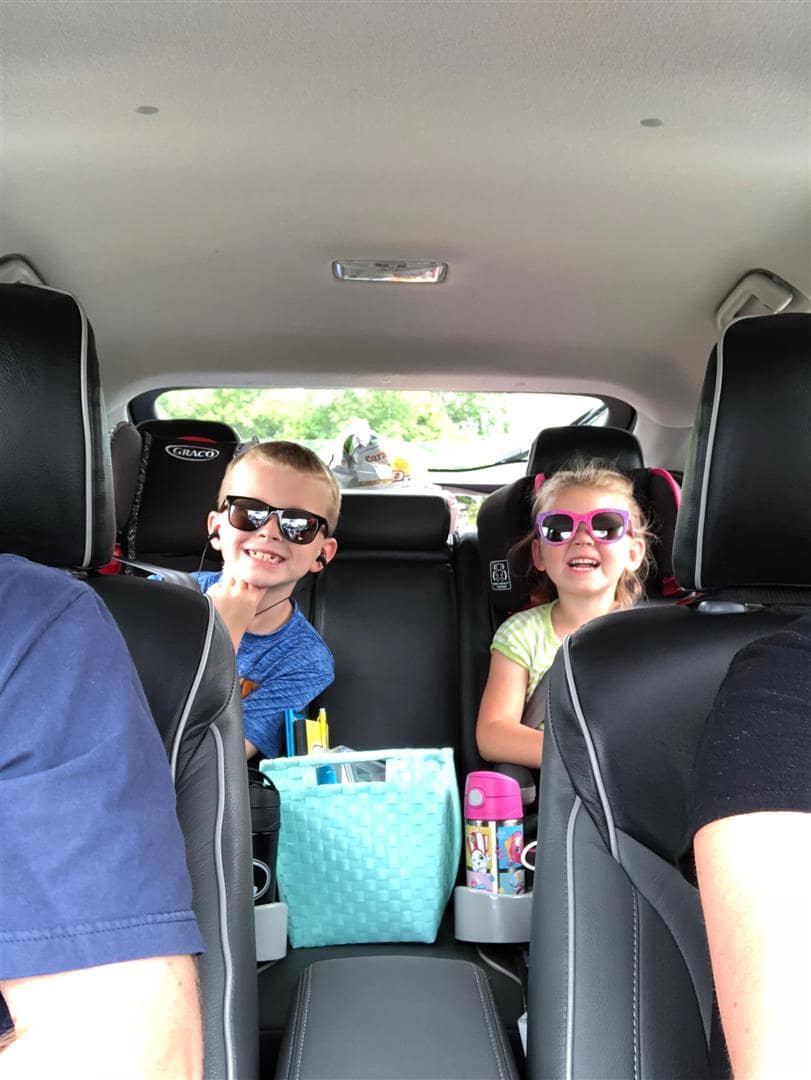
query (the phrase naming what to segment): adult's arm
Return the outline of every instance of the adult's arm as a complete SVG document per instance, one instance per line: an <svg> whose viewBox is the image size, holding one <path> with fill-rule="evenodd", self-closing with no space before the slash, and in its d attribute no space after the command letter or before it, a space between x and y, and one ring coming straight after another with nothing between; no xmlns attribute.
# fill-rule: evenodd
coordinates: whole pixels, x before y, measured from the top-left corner
<svg viewBox="0 0 811 1080"><path fill-rule="evenodd" d="M765 812L745 814L711 822L697 833L694 844L697 872L722 1023L735 1078L806 1078L811 1076L811 985L808 980L811 963L811 813Z"/></svg>
<svg viewBox="0 0 811 1080"><path fill-rule="evenodd" d="M71 1080L110 1080L142 1080L146 1077L194 1080L202 1075L203 1047L195 960L189 955L140 959L60 973L0 982L0 988L14 1023L14 1032L0 1057L0 1067L6 1079L58 1076Z"/></svg>
<svg viewBox="0 0 811 1080"><path fill-rule="evenodd" d="M692 828L696 866L721 1017L735 1077L803 1077L811 1075L811 990L807 979L811 964L811 780L808 769L811 758L811 618L805 617L741 650L733 660L708 719L693 778Z"/></svg>

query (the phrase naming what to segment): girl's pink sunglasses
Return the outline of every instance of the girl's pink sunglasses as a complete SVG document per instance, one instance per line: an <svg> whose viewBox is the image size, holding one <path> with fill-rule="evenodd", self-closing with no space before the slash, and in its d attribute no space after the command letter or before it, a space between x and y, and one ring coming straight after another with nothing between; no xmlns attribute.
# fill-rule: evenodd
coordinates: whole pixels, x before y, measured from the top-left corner
<svg viewBox="0 0 811 1080"><path fill-rule="evenodd" d="M596 509L584 514L580 514L565 510L553 510L542 512L536 516L536 525L539 537L545 542L551 544L563 544L569 542L576 533L581 522L585 524L589 534L594 542L600 544L613 543L632 533L630 514L627 510L613 509Z"/></svg>

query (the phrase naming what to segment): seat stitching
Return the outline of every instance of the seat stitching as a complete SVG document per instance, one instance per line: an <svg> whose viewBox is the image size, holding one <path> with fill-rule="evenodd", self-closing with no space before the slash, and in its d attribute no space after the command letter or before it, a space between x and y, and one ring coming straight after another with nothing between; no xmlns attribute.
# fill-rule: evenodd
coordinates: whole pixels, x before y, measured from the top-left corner
<svg viewBox="0 0 811 1080"><path fill-rule="evenodd" d="M621 865L617 844L614 820L610 804L603 780L596 751L587 720L579 698L571 657L571 637L567 637L561 649L563 653L565 674L571 701L586 747L608 834L611 857Z"/></svg>
<svg viewBox="0 0 811 1080"><path fill-rule="evenodd" d="M312 970L311 967L306 970L303 990L304 994L304 1003L302 1015L301 1030L295 1070L295 1078L301 1077L301 1069L302 1063L306 1029L308 1020L312 982Z"/></svg>
<svg viewBox="0 0 811 1080"><path fill-rule="evenodd" d="M219 927L222 952L224 980L222 1009L223 1015L224 1051L226 1074L228 1080L235 1075L233 997L234 993L232 953L229 930L228 891L226 887L223 854L223 841L225 790L224 746L221 733L213 724L209 729L215 745L217 768L217 806L214 830L214 856L216 883L219 906Z"/></svg>
<svg viewBox="0 0 811 1080"><path fill-rule="evenodd" d="M70 298L77 309L81 322L80 348L79 389L80 394L84 457L84 489L85 499L84 552L80 569L84 570L89 568L93 552L93 517L96 489L94 469L93 434L90 413L88 367L88 324L86 312L75 296L67 291L40 284L37 288Z"/></svg>
<svg viewBox="0 0 811 1080"><path fill-rule="evenodd" d="M728 327L726 327L716 348L716 359L715 384L705 454L702 464L701 483L696 530L693 565L694 587L698 590L702 590L704 533L705 529L710 473L717 429L721 395L724 378L724 343Z"/></svg>
<svg viewBox="0 0 811 1080"><path fill-rule="evenodd" d="M677 936L674 928L668 920L664 912L660 909L658 913L674 947L677 951L690 976L697 1008L701 1016L706 1039L709 1044L711 1023L711 1010L707 1012L702 1005L698 986L692 974L692 968L682 943ZM651 902L644 888L640 888L637 882L629 875L629 879L632 887L636 889L637 895L650 904Z"/></svg>
<svg viewBox="0 0 811 1080"><path fill-rule="evenodd" d="M575 904L573 843L574 831L582 802L576 794L567 822L566 845L566 898L567 906L566 939L567 975L566 1002L565 1058L565 1075L568 1080L573 1076L574 1019L574 982L575 960L574 956L575 936Z"/></svg>
<svg viewBox="0 0 811 1080"><path fill-rule="evenodd" d="M286 1040L283 1046L284 1056L284 1062L283 1066L281 1059L277 1065L277 1076L289 1078L292 1076L293 1060L298 1037L297 1033L300 1025L300 1016L303 987L306 976L305 970L296 985L294 1000L290 1012L290 1038Z"/></svg>
<svg viewBox="0 0 811 1080"><path fill-rule="evenodd" d="M81 569L87 569L90 565L92 557L93 533L93 515L95 503L95 478L93 466L92 429L90 414L88 374L88 323L86 313L76 298L71 296L71 298L78 309L81 321L81 346L80 369L82 421L86 452L85 457L85 542L83 559Z"/></svg>
<svg viewBox="0 0 811 1080"><path fill-rule="evenodd" d="M632 887L633 931L633 960L632 993L633 1041L634 1067L634 1080L639 1080L639 1036L638 1013L638 979L639 975L638 964L639 951L638 946L638 899L636 889Z"/></svg>
<svg viewBox="0 0 811 1080"><path fill-rule="evenodd" d="M500 1079L505 1076L503 1069L501 1056L497 1053L495 1037L491 1021L490 1011L482 988L483 978L482 974L475 964L470 963L475 980L487 1027L489 1040Z"/></svg>
<svg viewBox="0 0 811 1080"><path fill-rule="evenodd" d="M208 606L206 632L199 661L191 686L187 695L173 740L170 762L173 781L177 782L177 774L178 760L180 748L192 708L195 703L197 695L210 659L213 634L216 623L216 616L212 598L205 596Z"/></svg>

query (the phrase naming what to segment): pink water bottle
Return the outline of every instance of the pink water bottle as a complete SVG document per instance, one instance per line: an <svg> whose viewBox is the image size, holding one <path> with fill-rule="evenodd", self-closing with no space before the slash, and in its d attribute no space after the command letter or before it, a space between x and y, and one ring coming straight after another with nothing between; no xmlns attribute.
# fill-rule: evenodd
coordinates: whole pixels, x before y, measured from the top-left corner
<svg viewBox="0 0 811 1080"><path fill-rule="evenodd" d="M469 888L507 895L518 895L524 892L525 886L521 854L523 846L523 809L519 784L514 778L490 771L478 771L468 774L465 787L465 837L466 881Z"/></svg>

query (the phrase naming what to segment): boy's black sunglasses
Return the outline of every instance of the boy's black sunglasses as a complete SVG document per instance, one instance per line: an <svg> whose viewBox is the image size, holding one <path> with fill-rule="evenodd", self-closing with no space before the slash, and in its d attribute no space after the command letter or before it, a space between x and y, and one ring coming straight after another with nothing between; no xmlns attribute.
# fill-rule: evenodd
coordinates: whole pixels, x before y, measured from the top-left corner
<svg viewBox="0 0 811 1080"><path fill-rule="evenodd" d="M328 523L324 517L299 508L277 508L259 500L248 497L227 495L220 508L220 513L227 509L229 523L236 529L243 531L255 531L261 528L267 523L271 516L275 516L282 535L291 542L297 544L308 544L314 540L320 529L324 528L325 536L329 535Z"/></svg>

